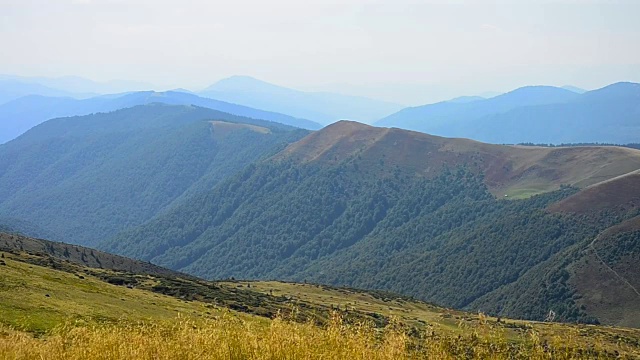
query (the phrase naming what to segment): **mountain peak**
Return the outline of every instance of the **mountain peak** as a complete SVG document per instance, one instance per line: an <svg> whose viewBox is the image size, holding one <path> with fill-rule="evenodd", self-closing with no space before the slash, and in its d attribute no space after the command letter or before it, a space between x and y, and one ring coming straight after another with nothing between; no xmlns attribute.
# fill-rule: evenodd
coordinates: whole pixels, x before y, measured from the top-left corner
<svg viewBox="0 0 640 360"><path fill-rule="evenodd" d="M446 101L446 102L453 103L468 103L477 101L486 100L486 98L481 96L461 96L454 98Z"/></svg>
<svg viewBox="0 0 640 360"><path fill-rule="evenodd" d="M303 162L309 162L322 159L334 161L340 161L352 155L364 146L376 141L387 129L370 126L354 121L342 120L329 125L322 129L313 133L301 140L287 147L283 152L276 156L276 158L288 158Z"/></svg>
<svg viewBox="0 0 640 360"><path fill-rule="evenodd" d="M580 94L587 92L587 90L575 86L569 85L565 85L560 88L567 90Z"/></svg>
<svg viewBox="0 0 640 360"><path fill-rule="evenodd" d="M590 101L606 101L626 99L634 99L627 103L630 104L637 104L637 100L640 96L640 84L631 82L617 82L596 90L588 91L582 95L581 100L585 101L589 100Z"/></svg>
<svg viewBox="0 0 640 360"><path fill-rule="evenodd" d="M593 91L640 91L640 83L628 82L617 82L604 87Z"/></svg>
<svg viewBox="0 0 640 360"><path fill-rule="evenodd" d="M254 92L291 91L293 91L280 86L269 83L250 76L242 75L235 75L230 77L222 79L218 81L204 90L202 91L237 92L243 92L247 91Z"/></svg>
<svg viewBox="0 0 640 360"><path fill-rule="evenodd" d="M521 98L526 99L530 102L536 102L536 100L542 100L549 97L551 100L555 100L559 96L567 99L576 97L578 94L572 91L558 87L542 85L536 85L534 86L527 86L521 87L494 98L495 99L503 99L507 98L514 99L519 99Z"/></svg>

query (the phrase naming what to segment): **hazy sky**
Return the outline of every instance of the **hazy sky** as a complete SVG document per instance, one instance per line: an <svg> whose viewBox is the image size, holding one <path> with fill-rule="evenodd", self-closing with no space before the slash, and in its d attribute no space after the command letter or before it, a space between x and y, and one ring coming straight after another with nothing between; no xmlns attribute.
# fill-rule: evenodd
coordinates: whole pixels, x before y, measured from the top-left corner
<svg viewBox="0 0 640 360"><path fill-rule="evenodd" d="M411 104L424 103L460 95L471 95L491 91L504 91L527 84L574 85L591 89L622 80L640 82L640 0L568 1L412 1L393 0L373 1L248 1L84 0L12 1L0 0L0 73L48 76L77 75L96 80L126 79L150 82L162 88L182 87L198 90L222 78L236 74L253 76L274 83L302 89L319 89L371 96Z"/></svg>

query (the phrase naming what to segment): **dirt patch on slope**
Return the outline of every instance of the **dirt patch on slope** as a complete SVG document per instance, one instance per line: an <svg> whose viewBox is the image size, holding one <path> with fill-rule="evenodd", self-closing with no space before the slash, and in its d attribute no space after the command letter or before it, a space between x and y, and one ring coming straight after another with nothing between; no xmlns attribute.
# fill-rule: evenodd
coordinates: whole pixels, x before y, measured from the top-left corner
<svg viewBox="0 0 640 360"><path fill-rule="evenodd" d="M248 124L238 123L234 123L222 121L210 121L212 126L212 130L214 137L223 138L228 134L234 131L242 130L244 129L263 134L270 134L271 130L267 128L259 126Z"/></svg>

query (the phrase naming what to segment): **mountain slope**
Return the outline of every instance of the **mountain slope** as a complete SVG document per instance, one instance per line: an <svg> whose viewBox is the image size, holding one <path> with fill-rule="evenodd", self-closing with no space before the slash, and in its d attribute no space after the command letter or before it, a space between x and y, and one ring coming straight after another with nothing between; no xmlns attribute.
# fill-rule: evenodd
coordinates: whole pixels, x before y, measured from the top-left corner
<svg viewBox="0 0 640 360"><path fill-rule="evenodd" d="M446 102L403 110L376 123L380 126L396 127L421 131L443 136L471 138L475 140L492 143L615 143L620 144L636 142L640 133L640 101L640 84L628 83L617 83L600 89L578 94L562 89L546 87L520 89L491 99L476 101L466 104Z"/></svg>
<svg viewBox="0 0 640 360"><path fill-rule="evenodd" d="M39 238L60 238L60 236L48 230L46 230L27 221L15 218L7 217L0 217L0 232L4 233L13 234L17 234Z"/></svg>
<svg viewBox="0 0 640 360"><path fill-rule="evenodd" d="M305 92L291 89L271 84L246 76L235 76L219 81L198 94L203 96L257 108L289 114L298 117L309 119L325 125L339 120L349 119L364 122L370 122L399 110L402 106L395 104L361 97L322 92Z"/></svg>
<svg viewBox="0 0 640 360"><path fill-rule="evenodd" d="M640 151L612 147L538 148L490 145L462 139L449 139L395 129L376 128L351 122L339 122L309 135L267 160L251 166L216 187L168 210L140 227L129 229L100 244L100 248L209 278L235 277L239 278L309 280L327 284L390 290L448 306L487 310L500 315L542 320L553 307L561 320L593 322L615 320L599 317L581 306L564 276L550 279L556 295L532 297L519 308L505 309L487 306L483 299L530 280L527 276L570 249L584 249L598 233L622 219L606 213L598 214L595 220L569 214L548 212L549 206L579 191L576 186L583 187L640 169ZM505 192L526 195L527 199L508 201L500 200ZM531 184L541 184L533 193L545 193L531 197ZM507 292L508 297L494 303L514 300L515 293ZM530 281L544 281L544 272Z"/></svg>
<svg viewBox="0 0 640 360"><path fill-rule="evenodd" d="M32 238L19 235L3 233L0 232L0 251L17 252L24 252L64 260L71 263L92 268L100 268L137 274L164 276L182 277L189 278L187 274L183 274L142 261L130 259L88 248L68 244L64 243Z"/></svg>
<svg viewBox="0 0 640 360"><path fill-rule="evenodd" d="M592 234L585 242L569 247L523 275L521 280L507 285L473 302L473 307L500 314L531 312L531 302L540 302L545 298L564 297L566 302L571 301L602 323L633 327L640 327L640 270L636 265L640 258L640 189L637 185L640 174L636 171L591 186L550 206L548 210L552 213L581 218L592 224L597 224L598 232ZM541 311L556 311L564 305L550 307Z"/></svg>
<svg viewBox="0 0 640 360"><path fill-rule="evenodd" d="M275 123L240 117L208 109L190 106L173 106L156 104L129 108L109 113L51 120L37 126L16 140L0 146L0 217L15 218L27 221L73 243L90 244L130 226L141 224L175 202L182 201L188 194L210 188L255 160L304 135L305 131Z"/></svg>
<svg viewBox="0 0 640 360"><path fill-rule="evenodd" d="M250 118L267 120L298 127L310 129L320 129L319 124L303 119L299 119L286 115L253 109L248 107L200 97L182 92L165 92L161 93L150 91L124 94L106 95L80 100L66 97L26 96L7 103L0 106L0 143L8 141L18 136L33 127L47 120L58 117L82 115L101 112L107 112L129 107L154 103L162 103L174 105L195 105Z"/></svg>

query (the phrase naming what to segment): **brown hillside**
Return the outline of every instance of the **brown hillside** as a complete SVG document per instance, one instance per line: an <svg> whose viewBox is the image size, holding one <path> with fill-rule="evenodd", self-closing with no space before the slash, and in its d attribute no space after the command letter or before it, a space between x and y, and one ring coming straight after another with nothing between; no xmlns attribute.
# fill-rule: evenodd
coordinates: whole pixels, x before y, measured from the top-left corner
<svg viewBox="0 0 640 360"><path fill-rule="evenodd" d="M627 275L623 278L618 277L614 272L624 271L625 263L629 263L632 259L625 259L621 266L610 267L598 259L591 249L585 256L573 264L569 269L570 277L568 282L576 291L579 295L578 304L584 306L586 311L599 319L601 323L617 326L632 327L640 327L640 299L635 291L626 284ZM639 261L636 256L635 265Z"/></svg>
<svg viewBox="0 0 640 360"><path fill-rule="evenodd" d="M72 263L92 268L98 268L119 271L124 271L135 274L146 274L164 276L192 277L187 275L151 264L147 262L131 259L80 246L46 240L30 238L13 234L0 233L0 251L13 252L23 252L35 254L47 255L62 260L67 260Z"/></svg>
<svg viewBox="0 0 640 360"><path fill-rule="evenodd" d="M595 211L608 210L616 210L625 211L635 208L640 207L640 170L595 184L566 199L552 206L550 210L556 212L561 212L584 213Z"/></svg>
<svg viewBox="0 0 640 360"><path fill-rule="evenodd" d="M640 269L637 265L640 261L640 253L633 249L628 249L628 244L620 243L620 236L628 235L640 231L640 215L610 228L602 232L590 245L585 251L584 257L574 263L570 268L570 282L580 295L579 303L585 306L587 311L595 316L604 323L630 327L640 327Z"/></svg>
<svg viewBox="0 0 640 360"><path fill-rule="evenodd" d="M434 176L445 166L467 165L484 174L486 184L496 196L524 197L557 189L562 184L584 187L623 175L640 169L640 151L617 147L576 147L554 148L494 145L466 139L446 138L393 128L378 128L350 121L340 121L310 135L286 148L274 159L291 159L302 163L317 162L339 163L350 161L358 162L367 169L383 166L387 170L397 167L420 176Z"/></svg>

